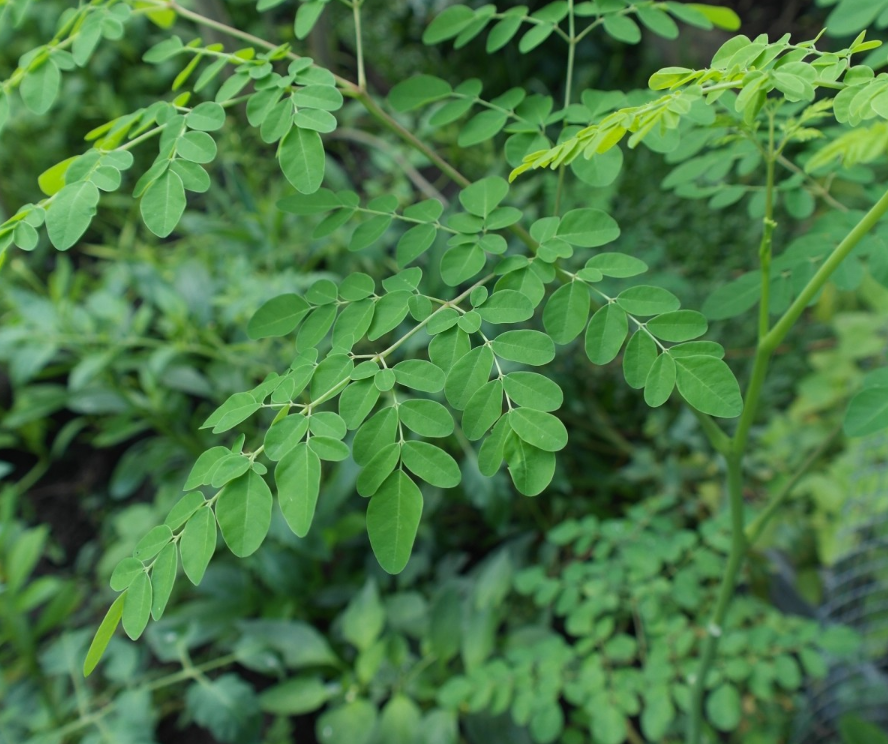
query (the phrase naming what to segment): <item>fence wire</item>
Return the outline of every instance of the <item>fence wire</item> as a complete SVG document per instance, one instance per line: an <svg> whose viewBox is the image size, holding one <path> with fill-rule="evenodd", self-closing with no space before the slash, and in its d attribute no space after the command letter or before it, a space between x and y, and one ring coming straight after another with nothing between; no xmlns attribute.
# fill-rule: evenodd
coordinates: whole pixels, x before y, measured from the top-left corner
<svg viewBox="0 0 888 744"><path fill-rule="evenodd" d="M838 559L824 574L824 601L816 614L824 626L840 624L853 628L860 635L861 643L854 656L832 663L826 679L810 683L807 693L807 702L797 721L792 741L796 744L841 744L837 723L843 715L851 714L878 725L888 732L888 437L871 437L856 443L856 466L849 478L848 496L842 509L836 537Z"/></svg>

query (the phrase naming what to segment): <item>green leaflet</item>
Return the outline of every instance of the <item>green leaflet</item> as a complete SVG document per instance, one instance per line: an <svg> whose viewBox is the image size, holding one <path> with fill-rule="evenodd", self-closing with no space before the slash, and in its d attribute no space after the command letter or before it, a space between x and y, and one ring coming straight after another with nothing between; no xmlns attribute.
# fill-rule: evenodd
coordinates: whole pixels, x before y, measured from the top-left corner
<svg viewBox="0 0 888 744"><path fill-rule="evenodd" d="M737 690L732 684L723 683L707 696L705 706L706 716L715 728L721 731L733 731L740 723L742 716L742 706L740 696Z"/></svg>
<svg viewBox="0 0 888 744"><path fill-rule="evenodd" d="M142 217L149 230L159 237L167 237L172 233L185 210L186 200L184 185L180 176L171 170L167 170L149 186L141 198L140 207Z"/></svg>
<svg viewBox="0 0 888 744"><path fill-rule="evenodd" d="M216 523L212 509L208 507L197 510L186 524L179 542L183 570L188 578L196 585L200 583L210 559L215 551L216 539Z"/></svg>
<svg viewBox="0 0 888 744"><path fill-rule="evenodd" d="M160 620L165 610L175 582L178 565L178 553L176 544L168 544L160 553L154 563L151 577L152 591L151 614L155 621Z"/></svg>
<svg viewBox="0 0 888 744"><path fill-rule="evenodd" d="M586 268L593 268L599 271L605 276L617 278L629 278L645 272L648 268L646 264L636 257L621 253L609 253L605 252L597 255L587 261Z"/></svg>
<svg viewBox="0 0 888 744"><path fill-rule="evenodd" d="M596 209L585 208L572 210L564 215L556 232L556 236L575 246L588 248L600 246L617 239L620 234L620 229L615 220L604 212Z"/></svg>
<svg viewBox="0 0 888 744"><path fill-rule="evenodd" d="M716 417L731 418L739 416L743 408L743 402L739 386L729 367L720 359L710 356L691 356L676 358L678 391L691 406L702 412Z"/></svg>
<svg viewBox="0 0 888 744"><path fill-rule="evenodd" d="M409 309L408 303L412 293L406 290L397 290L386 294L377 302L374 317L368 333L368 339L372 341L376 340L393 330L406 318Z"/></svg>
<svg viewBox="0 0 888 744"><path fill-rule="evenodd" d="M390 574L400 573L408 562L419 524L423 503L421 492L414 482L401 470L396 470L385 481L370 501L367 512L367 529L373 551L381 567Z"/></svg>
<svg viewBox="0 0 888 744"><path fill-rule="evenodd" d="M326 7L326 3L321 0L314 0L314 1L301 4L297 9L294 21L294 35L300 40L307 38L311 32Z"/></svg>
<svg viewBox="0 0 888 744"><path fill-rule="evenodd" d="M164 522L171 530L175 530L184 525L193 514L207 502L204 497L199 491L193 491L184 495L173 507ZM226 453L230 452L225 448L214 448L215 449L221 449Z"/></svg>
<svg viewBox="0 0 888 744"><path fill-rule="evenodd" d="M340 314L335 323L332 336L333 346L350 347L365 336L371 325L374 316L376 304L373 300L368 298L348 305Z"/></svg>
<svg viewBox="0 0 888 744"><path fill-rule="evenodd" d="M422 255L431 247L437 236L437 226L427 223L414 226L402 235L398 242L396 249L396 255L398 266L403 268Z"/></svg>
<svg viewBox="0 0 888 744"><path fill-rule="evenodd" d="M146 561L154 557L164 549L172 539L172 530L167 525L160 525L151 529L137 544L133 552L133 557L140 561Z"/></svg>
<svg viewBox="0 0 888 744"><path fill-rule="evenodd" d="M553 381L537 373L522 371L508 373L503 380L506 393L512 401L520 406L542 411L554 411L560 408L563 402L563 393L560 387Z"/></svg>
<svg viewBox="0 0 888 744"><path fill-rule="evenodd" d="M420 478L431 485L443 488L452 488L459 484L461 476L459 467L453 457L440 448L427 442L410 440L404 443L401 448L401 460L404 466Z"/></svg>
<svg viewBox="0 0 888 744"><path fill-rule="evenodd" d="M51 57L47 57L45 61L27 70L19 89L23 101L28 109L33 113L39 115L45 114L50 109L58 94L61 81L61 76L59 68Z"/></svg>
<svg viewBox="0 0 888 744"><path fill-rule="evenodd" d="M225 403L216 410L203 424L201 428L212 428L214 433L221 433L230 429L247 419L260 408L260 403L249 393L244 392L234 394L227 399Z"/></svg>
<svg viewBox="0 0 888 744"><path fill-rule="evenodd" d="M357 429L363 422L375 406L380 396L380 392L372 379L365 379L349 385L341 394L339 400L339 412L348 430Z"/></svg>
<svg viewBox="0 0 888 744"><path fill-rule="evenodd" d="M322 396L326 396L343 383L349 379L354 366L353 360L345 354L331 354L316 367L310 386L310 393L312 401L316 401Z"/></svg>
<svg viewBox="0 0 888 744"><path fill-rule="evenodd" d="M538 448L518 437L515 433L510 431L505 438L503 452L512 480L519 492L526 496L535 496L542 492L550 483L555 471L555 457L553 453Z"/></svg>
<svg viewBox="0 0 888 744"><path fill-rule="evenodd" d="M552 414L542 411L522 407L511 411L509 421L512 430L524 441L541 450L549 452L559 451L566 446L568 438L567 431L562 422Z"/></svg>
<svg viewBox="0 0 888 744"><path fill-rule="evenodd" d="M381 392L388 392L393 388L396 382L396 379L394 371L390 369L381 369L374 376L374 386Z"/></svg>
<svg viewBox="0 0 888 744"><path fill-rule="evenodd" d="M271 687L263 691L260 697L260 706L263 712L286 716L310 713L322 707L334 694L321 677L294 677Z"/></svg>
<svg viewBox="0 0 888 744"><path fill-rule="evenodd" d="M509 417L507 413L495 424L491 432L484 440L479 450L478 457L478 464L479 470L485 477L491 477L497 473L505 457L504 450L507 437L511 432L511 428L509 424Z"/></svg>
<svg viewBox="0 0 888 744"><path fill-rule="evenodd" d="M219 461L212 472L210 485L214 488L220 488L229 482L242 475L250 468L251 464L248 458L241 455L231 453Z"/></svg>
<svg viewBox="0 0 888 744"><path fill-rule="evenodd" d="M252 470L225 486L216 503L216 516L222 536L232 553L239 557L245 557L255 552L264 540L271 522L272 495L270 490L262 477Z"/></svg>
<svg viewBox="0 0 888 744"><path fill-rule="evenodd" d="M447 376L444 390L446 398L452 407L460 411L464 410L470 398L489 378L494 361L494 355L490 347L485 345L473 349L460 358L450 370Z"/></svg>
<svg viewBox="0 0 888 744"><path fill-rule="evenodd" d="M468 440L473 441L480 439L499 419L502 414L503 400L503 381L496 379L487 383L477 390L468 402L462 418L462 430Z"/></svg>
<svg viewBox="0 0 888 744"><path fill-rule="evenodd" d="M315 436L308 439L308 445L322 460L331 461L341 461L345 459L349 456L349 449L347 445L340 441L331 437Z"/></svg>
<svg viewBox="0 0 888 744"><path fill-rule="evenodd" d="M110 586L115 591L123 591L131 584L140 573L144 573L145 568L142 562L132 557L126 557L119 562L115 567L110 578Z"/></svg>
<svg viewBox="0 0 888 744"><path fill-rule="evenodd" d="M660 339L671 342L683 342L692 340L706 333L708 326L705 316L694 310L678 310L660 315L647 322L647 327L651 334Z"/></svg>
<svg viewBox="0 0 888 744"><path fill-rule="evenodd" d="M66 250L72 247L86 231L94 217L99 199L99 191L93 183L83 181L67 185L57 193L53 203L46 213L46 225L49 239L58 250Z"/></svg>
<svg viewBox="0 0 888 744"><path fill-rule="evenodd" d="M188 113L185 120L187 126L192 129L206 132L215 131L222 128L225 122L225 111L223 107L217 103L208 101L199 104Z"/></svg>
<svg viewBox="0 0 888 744"><path fill-rule="evenodd" d="M625 311L616 304L608 303L595 312L585 333L585 349L588 357L594 364L607 364L616 358L628 334L628 318Z"/></svg>
<svg viewBox="0 0 888 744"><path fill-rule="evenodd" d="M400 112L408 112L448 96L452 91L451 87L445 80L429 75L419 75L403 81L394 86L389 94L388 99L393 108Z"/></svg>
<svg viewBox="0 0 888 744"><path fill-rule="evenodd" d="M352 444L352 457L359 466L366 466L376 454L379 448L394 441L397 433L399 417L398 410L392 405L376 413L358 429Z"/></svg>
<svg viewBox="0 0 888 744"><path fill-rule="evenodd" d="M651 367L644 384L644 392L645 402L652 407L658 407L666 402L671 394L676 382L676 365L670 353L663 353L658 356Z"/></svg>
<svg viewBox="0 0 888 744"><path fill-rule="evenodd" d="M309 305L303 298L295 294L284 294L271 299L264 303L254 314L248 323L247 330L249 337L255 340L265 338L283 336L293 332L309 311Z"/></svg>
<svg viewBox="0 0 888 744"><path fill-rule="evenodd" d="M338 309L335 304L327 304L312 310L299 329L297 334L296 345L300 351L315 347L324 339L335 321Z"/></svg>
<svg viewBox="0 0 888 744"><path fill-rule="evenodd" d="M530 330L514 330L505 332L492 339L492 348L495 354L500 358L533 366L541 366L547 364L555 358L555 345L551 338L542 332Z"/></svg>
<svg viewBox="0 0 888 744"><path fill-rule="evenodd" d="M515 290L503 289L494 292L477 310L482 319L490 323L497 324L518 323L533 317L533 303L523 294Z"/></svg>
<svg viewBox="0 0 888 744"><path fill-rule="evenodd" d="M374 494L397 466L400 459L401 447L400 443L391 443L379 449L361 472L356 481L356 488L360 496L368 497Z"/></svg>
<svg viewBox="0 0 888 744"><path fill-rule="evenodd" d="M348 430L347 426L343 418L334 412L328 411L322 411L312 414L309 418L309 427L312 434L321 437L330 437L339 440L344 439Z"/></svg>
<svg viewBox="0 0 888 744"><path fill-rule="evenodd" d="M448 436L454 432L454 422L451 414L445 407L436 401L420 399L406 401L399 406L398 411L401 421L407 428L423 437L439 438Z"/></svg>
<svg viewBox="0 0 888 744"><path fill-rule="evenodd" d="M278 156L282 171L287 179L296 190L306 195L318 190L323 182L325 167L325 155L320 135L315 131L295 126L283 137L279 148Z"/></svg>
<svg viewBox="0 0 888 744"><path fill-rule="evenodd" d="M547 303L543 315L543 323L547 332L557 344L566 344L571 342L581 333L587 322L591 303L589 291L584 283L577 281L572 281L554 292Z"/></svg>
<svg viewBox="0 0 888 744"><path fill-rule="evenodd" d="M450 370L456 362L471 350L471 344L468 334L457 328L451 328L434 337L429 345L428 353L431 361L446 372Z"/></svg>
<svg viewBox="0 0 888 744"><path fill-rule="evenodd" d="M710 320L725 320L741 314L755 306L761 295L761 272L750 272L736 280L718 288L703 302L702 313Z"/></svg>
<svg viewBox="0 0 888 744"><path fill-rule="evenodd" d="M278 500L283 514L292 531L299 537L305 537L309 531L313 518L319 493L321 472L320 457L305 443L300 443L286 454L277 464L274 475L278 493Z"/></svg>
<svg viewBox="0 0 888 744"><path fill-rule="evenodd" d="M264 443L266 456L273 461L279 461L299 444L309 427L309 420L302 414L293 414L276 421L266 432Z"/></svg>
<svg viewBox="0 0 888 744"><path fill-rule="evenodd" d="M398 384L416 390L432 393L443 391L446 376L443 370L435 364L422 360L406 360L395 365L394 371Z"/></svg>
<svg viewBox="0 0 888 744"><path fill-rule="evenodd" d="M506 196L509 190L508 182L501 178L495 176L482 179L462 190L459 195L460 204L470 213L483 218L487 218Z"/></svg>
<svg viewBox="0 0 888 744"><path fill-rule="evenodd" d="M117 597L110 607L97 630L88 650L83 665L83 674L87 678L96 667L109 643L121 619L127 594L123 593Z"/></svg>
<svg viewBox="0 0 888 744"><path fill-rule="evenodd" d="M656 344L647 333L642 330L638 330L633 334L628 343L623 358L623 371L627 384L634 389L640 389L644 387L649 373L658 353Z"/></svg>
<svg viewBox="0 0 888 744"><path fill-rule="evenodd" d="M370 744L376 725L378 715L376 705L364 699L360 698L326 710L318 719L315 726L317 739L321 744ZM311 5L302 5L300 9Z"/></svg>
<svg viewBox="0 0 888 744"><path fill-rule="evenodd" d="M133 640L137 640L141 635L147 625L150 615L152 599L152 590L151 581L147 573L143 572L136 577L126 591L126 600L123 608L122 621L124 631Z"/></svg>
<svg viewBox="0 0 888 744"><path fill-rule="evenodd" d="M457 286L470 279L482 271L486 263L486 256L482 248L475 244L460 245L450 249L441 258L440 271L444 282L450 286Z"/></svg>
<svg viewBox="0 0 888 744"><path fill-rule="evenodd" d="M888 427L888 386L876 385L864 389L853 397L850 402L844 420L844 428L846 435L854 437L866 436L883 430Z"/></svg>
<svg viewBox="0 0 888 744"><path fill-rule="evenodd" d="M669 291L660 287L641 285L624 290L616 299L617 304L625 311L630 314L644 317L669 313L676 310L680 307L680 301Z"/></svg>

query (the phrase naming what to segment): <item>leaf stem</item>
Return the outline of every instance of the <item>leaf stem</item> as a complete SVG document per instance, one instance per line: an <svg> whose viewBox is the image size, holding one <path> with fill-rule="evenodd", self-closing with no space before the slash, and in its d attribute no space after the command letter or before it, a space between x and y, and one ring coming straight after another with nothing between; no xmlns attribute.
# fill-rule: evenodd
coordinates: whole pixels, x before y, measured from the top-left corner
<svg viewBox="0 0 888 744"><path fill-rule="evenodd" d="M706 688L706 680L711 669L723 630L722 626L734 592L737 578L745 556L747 545L744 531L742 487L742 457L735 454L726 457L728 472L727 482L731 516L732 538L728 562L719 590L714 611L710 622L707 626L697 673L688 680L692 686L688 736L687 740L688 744L699 744L702 732L703 712L703 698Z"/></svg>
<svg viewBox="0 0 888 744"><path fill-rule="evenodd" d="M363 0L352 0L352 4L355 28L357 69L358 79L358 86L361 90L365 90L367 86L366 81L363 50L361 19L361 7Z"/></svg>
<svg viewBox="0 0 888 744"><path fill-rule="evenodd" d="M809 304L842 262L888 211L888 191L886 191L878 201L836 247L779 320L760 343L771 354L781 342Z"/></svg>

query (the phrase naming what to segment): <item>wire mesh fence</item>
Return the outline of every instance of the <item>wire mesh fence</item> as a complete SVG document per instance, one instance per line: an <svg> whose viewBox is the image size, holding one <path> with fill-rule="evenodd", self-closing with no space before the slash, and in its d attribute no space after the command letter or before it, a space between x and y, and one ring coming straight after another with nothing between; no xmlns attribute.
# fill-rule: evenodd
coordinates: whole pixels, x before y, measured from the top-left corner
<svg viewBox="0 0 888 744"><path fill-rule="evenodd" d="M792 741L796 744L837 744L842 741L838 732L838 724L842 717L849 714L871 722L888 731L888 437L872 437L854 444L853 468L847 480L848 492L834 531L833 555L837 558L823 576L824 601L818 611L818 617L825 626L840 624L854 629L859 636L859 647L851 658L833 664L826 679L809 684L808 703L799 716Z"/></svg>

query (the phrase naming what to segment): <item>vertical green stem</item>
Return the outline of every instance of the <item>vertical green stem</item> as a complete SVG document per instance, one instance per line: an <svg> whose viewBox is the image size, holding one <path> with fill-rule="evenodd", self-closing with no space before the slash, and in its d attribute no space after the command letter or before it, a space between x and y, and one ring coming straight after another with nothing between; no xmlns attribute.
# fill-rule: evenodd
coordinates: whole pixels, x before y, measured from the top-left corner
<svg viewBox="0 0 888 744"><path fill-rule="evenodd" d="M766 335L769 329L769 311L772 247L772 235L775 225L773 218L773 210L774 174L776 154L774 144L774 113L769 111L769 139L766 157L766 193L765 214L763 220L763 231L759 251L759 257L762 275L761 301L759 305L759 319L758 336L760 341Z"/></svg>
<svg viewBox="0 0 888 744"><path fill-rule="evenodd" d="M766 377L770 354L761 345L769 330L770 269L772 254L773 214L775 169L774 114L769 110L769 134L766 158L765 210L759 256L762 277L761 296L759 307L758 337L759 342L746 395L744 409L734 437L727 442L722 452L725 457L727 469L727 491L731 520L731 545L727 563L711 618L706 630L697 672L692 681L691 705L687 742L691 744L700 744L703 723L703 700L706 688L706 681L716 656L725 618L736 588L737 580L747 552L747 545L744 521L743 482L742 468L750 428L757 410L761 391Z"/></svg>
<svg viewBox="0 0 888 744"><path fill-rule="evenodd" d="M575 59L575 54L577 42L575 27L574 0L568 0L568 52L565 89L564 110L570 105L572 93ZM554 216L559 215L565 177L565 167L563 164L559 169L554 209Z"/></svg>
<svg viewBox="0 0 888 744"><path fill-rule="evenodd" d="M358 86L360 90L366 90L366 82L362 38L361 15L361 6L364 0L353 0L352 4L355 28Z"/></svg>
<svg viewBox="0 0 888 744"><path fill-rule="evenodd" d="M703 702L706 680L716 655L719 641L723 631L723 624L735 590L736 581L745 556L746 546L743 518L742 475L742 456L732 453L726 457L728 470L727 483L731 514L732 542L728 561L710 622L707 627L697 674L692 680L691 713L687 740L689 744L699 744L702 732L703 714Z"/></svg>

